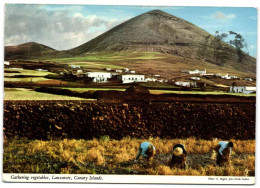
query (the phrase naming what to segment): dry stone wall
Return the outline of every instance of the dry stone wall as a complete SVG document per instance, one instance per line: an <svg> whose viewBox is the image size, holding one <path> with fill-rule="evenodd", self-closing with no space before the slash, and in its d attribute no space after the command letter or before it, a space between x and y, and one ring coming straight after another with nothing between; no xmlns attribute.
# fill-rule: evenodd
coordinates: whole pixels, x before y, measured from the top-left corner
<svg viewBox="0 0 260 188"><path fill-rule="evenodd" d="M84 139L100 138L101 136L108 135L113 139L120 139L127 136L139 138L157 137L166 138L180 138L193 137L207 139L219 138L226 139L234 138L237 139L255 139L255 103L218 103L198 102L194 103L188 102L166 102L144 103L140 102L132 103L92 103L84 101L4 101L4 122L5 134L7 138L17 138L40 139L46 140L51 139L67 138Z"/></svg>

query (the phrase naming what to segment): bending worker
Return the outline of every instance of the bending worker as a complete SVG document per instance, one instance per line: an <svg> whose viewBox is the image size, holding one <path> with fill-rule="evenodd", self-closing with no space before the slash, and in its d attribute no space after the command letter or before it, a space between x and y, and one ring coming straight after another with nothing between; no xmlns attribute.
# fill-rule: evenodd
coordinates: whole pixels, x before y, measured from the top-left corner
<svg viewBox="0 0 260 188"><path fill-rule="evenodd" d="M139 158L141 154L144 158L147 158L148 163L151 163L155 154L155 148L151 143L147 142L144 142L140 145L138 153L136 157L135 161L136 163Z"/></svg>
<svg viewBox="0 0 260 188"><path fill-rule="evenodd" d="M169 166L172 167L181 168L185 169L186 167L187 153L183 144L178 144L174 145L172 152L172 157L169 162Z"/></svg>
<svg viewBox="0 0 260 188"><path fill-rule="evenodd" d="M216 150L217 154L217 165L220 165L221 166L230 162L231 159L230 158L232 152L233 144L232 142L222 141L220 141L217 146Z"/></svg>

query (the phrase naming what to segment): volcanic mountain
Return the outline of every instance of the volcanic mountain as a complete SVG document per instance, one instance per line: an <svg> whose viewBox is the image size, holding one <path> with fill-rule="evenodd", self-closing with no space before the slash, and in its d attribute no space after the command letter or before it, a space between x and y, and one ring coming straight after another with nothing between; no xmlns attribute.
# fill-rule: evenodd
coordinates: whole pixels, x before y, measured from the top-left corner
<svg viewBox="0 0 260 188"><path fill-rule="evenodd" d="M90 41L80 46L68 51L71 53L79 55L89 52L112 51L147 51L162 52L164 53L184 55L186 54L191 57L195 55L192 49L196 46L199 46L209 34L209 33L190 23L184 20L159 10L154 10L135 17L115 27L101 35Z"/></svg>
<svg viewBox="0 0 260 188"><path fill-rule="evenodd" d="M214 51L212 42L215 38L214 36L204 30L189 22L160 10L154 10L135 17L117 26L95 38L90 41L70 50L62 52L62 56L75 56L79 55L81 56L87 53L96 52L112 51L145 52L158 52L180 56L187 58L200 59L218 65L215 61L213 51ZM229 52L229 58L225 65L240 70L252 72L256 72L256 59L246 54L244 60L246 64L237 63L237 54L235 48L223 42L223 44ZM207 46L207 51L205 51L205 46Z"/></svg>
<svg viewBox="0 0 260 188"><path fill-rule="evenodd" d="M47 55L53 55L57 53L58 51L45 45L33 42L27 42L29 43L25 43L15 46L5 46L5 59L29 59L43 57Z"/></svg>
<svg viewBox="0 0 260 188"><path fill-rule="evenodd" d="M5 59L11 58L22 58L40 56L44 58L49 57L61 58L82 56L86 56L91 53L101 53L126 52L129 54L133 52L159 52L166 55L171 55L185 59L187 58L209 63L220 67L224 66L215 60L214 45L212 42L217 38L204 30L189 22L160 10L153 10L135 17L120 24L95 38L75 48L58 52L55 50L46 46L35 43L28 43L12 47L5 47ZM224 65L226 67L244 72L256 73L256 59L244 53L244 63L238 62L237 52L235 48L226 43L222 42L222 44L228 53L228 58Z"/></svg>

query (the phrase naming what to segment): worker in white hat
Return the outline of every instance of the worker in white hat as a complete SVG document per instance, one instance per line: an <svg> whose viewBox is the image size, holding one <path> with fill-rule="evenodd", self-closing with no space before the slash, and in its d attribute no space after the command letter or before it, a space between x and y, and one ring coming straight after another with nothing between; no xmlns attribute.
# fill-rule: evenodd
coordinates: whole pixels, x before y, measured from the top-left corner
<svg viewBox="0 0 260 188"><path fill-rule="evenodd" d="M169 162L169 166L171 167L182 168L186 168L187 153L183 144L177 144L175 145L174 146L172 152L172 157Z"/></svg>

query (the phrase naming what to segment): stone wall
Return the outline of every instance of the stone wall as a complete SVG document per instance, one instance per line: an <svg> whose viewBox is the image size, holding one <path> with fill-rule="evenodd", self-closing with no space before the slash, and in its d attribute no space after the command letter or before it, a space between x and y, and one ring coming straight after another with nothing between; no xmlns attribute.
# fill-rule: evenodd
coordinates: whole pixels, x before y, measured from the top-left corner
<svg viewBox="0 0 260 188"><path fill-rule="evenodd" d="M113 139L120 139L127 136L139 138L157 137L166 138L180 138L193 137L205 139L219 138L226 139L234 138L237 139L255 139L255 103L227 103L191 102L166 102L162 103L158 102L150 103L141 102L131 103L92 103L85 101L4 101L4 122L5 134L7 138L14 138L43 139L43 140L64 138L87 139L98 138L105 135L109 135Z"/></svg>

